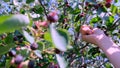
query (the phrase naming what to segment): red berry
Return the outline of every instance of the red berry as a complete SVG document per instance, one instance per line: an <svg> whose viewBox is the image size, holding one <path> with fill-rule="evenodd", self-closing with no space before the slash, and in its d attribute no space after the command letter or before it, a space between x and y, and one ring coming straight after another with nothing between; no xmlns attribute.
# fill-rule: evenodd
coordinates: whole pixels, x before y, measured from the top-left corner
<svg viewBox="0 0 120 68"><path fill-rule="evenodd" d="M33 50L36 50L38 48L38 44L36 43L32 43L34 44L31 44L30 48Z"/></svg>
<svg viewBox="0 0 120 68"><path fill-rule="evenodd" d="M106 0L107 3L111 3L113 1L111 0Z"/></svg>
<svg viewBox="0 0 120 68"><path fill-rule="evenodd" d="M108 8L110 8L111 4L112 3L107 3L104 5Z"/></svg>
<svg viewBox="0 0 120 68"><path fill-rule="evenodd" d="M18 54L15 58L15 64L19 64L18 65L23 61L23 56L19 55Z"/></svg>
<svg viewBox="0 0 120 68"><path fill-rule="evenodd" d="M48 21L51 22L57 22L58 20L58 14L55 12L50 12L47 17Z"/></svg>

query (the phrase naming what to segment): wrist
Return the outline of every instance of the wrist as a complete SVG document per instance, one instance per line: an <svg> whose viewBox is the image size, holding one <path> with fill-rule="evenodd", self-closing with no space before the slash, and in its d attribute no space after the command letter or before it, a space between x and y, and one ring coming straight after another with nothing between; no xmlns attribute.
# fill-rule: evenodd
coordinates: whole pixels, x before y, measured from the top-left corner
<svg viewBox="0 0 120 68"><path fill-rule="evenodd" d="M110 44L113 44L113 42L109 37L105 36L102 37L102 38L97 41L99 42L97 42L99 47L110 46Z"/></svg>

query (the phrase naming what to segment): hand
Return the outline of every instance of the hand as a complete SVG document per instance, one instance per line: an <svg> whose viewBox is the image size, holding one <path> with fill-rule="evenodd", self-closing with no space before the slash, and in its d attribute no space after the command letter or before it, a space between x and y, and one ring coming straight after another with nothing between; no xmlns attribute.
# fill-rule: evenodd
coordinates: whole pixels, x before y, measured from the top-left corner
<svg viewBox="0 0 120 68"><path fill-rule="evenodd" d="M102 40L106 40L107 37L102 30L97 28L93 28L87 25L83 25L82 27L81 25L80 31L82 35L82 39L87 42L97 45L98 45L100 44L105 42Z"/></svg>

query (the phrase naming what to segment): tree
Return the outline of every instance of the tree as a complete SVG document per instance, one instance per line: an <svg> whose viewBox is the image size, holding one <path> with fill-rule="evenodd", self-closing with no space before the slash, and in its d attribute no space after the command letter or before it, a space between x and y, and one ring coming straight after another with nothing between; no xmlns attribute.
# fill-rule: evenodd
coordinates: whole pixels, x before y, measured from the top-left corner
<svg viewBox="0 0 120 68"><path fill-rule="evenodd" d="M116 44L120 44L120 17L119 11L120 13L119 5L116 5L120 2L117 0L113 0L115 1L109 0L99 0L68 0L17 0L2 0L0 4L0 46L0 67L11 68L16 68L16 67L20 68L24 67L25 68L56 68L74 68L99 67L108 68L112 68L113 66L99 47L98 47L94 45L83 41L80 37L80 35L81 35L79 30L81 25L86 24L102 29L105 33L107 35L112 37Z"/></svg>

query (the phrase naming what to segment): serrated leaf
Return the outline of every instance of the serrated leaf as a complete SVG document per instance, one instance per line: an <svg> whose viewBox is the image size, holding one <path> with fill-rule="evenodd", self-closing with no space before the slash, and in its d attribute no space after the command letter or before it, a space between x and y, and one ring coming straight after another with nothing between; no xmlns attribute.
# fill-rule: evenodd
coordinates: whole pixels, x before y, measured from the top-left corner
<svg viewBox="0 0 120 68"><path fill-rule="evenodd" d="M64 58L64 57L59 54L56 54L56 58L60 67L61 68L66 68L67 67L67 63Z"/></svg>
<svg viewBox="0 0 120 68"><path fill-rule="evenodd" d="M53 43L55 44L55 47L62 51L66 51L67 50L68 40L68 36L66 32L61 30L56 30L55 28L55 24L51 24L50 27L50 31Z"/></svg>
<svg viewBox="0 0 120 68"><path fill-rule="evenodd" d="M24 15L19 14L17 15L12 15L4 16L0 16L0 33L9 32L11 32L15 30L20 29L20 28L28 25L29 23L30 22L28 17Z"/></svg>
<svg viewBox="0 0 120 68"><path fill-rule="evenodd" d="M34 37L33 37L27 32L23 30L23 34L24 36L27 40L27 42L28 40L31 44L35 42Z"/></svg>

